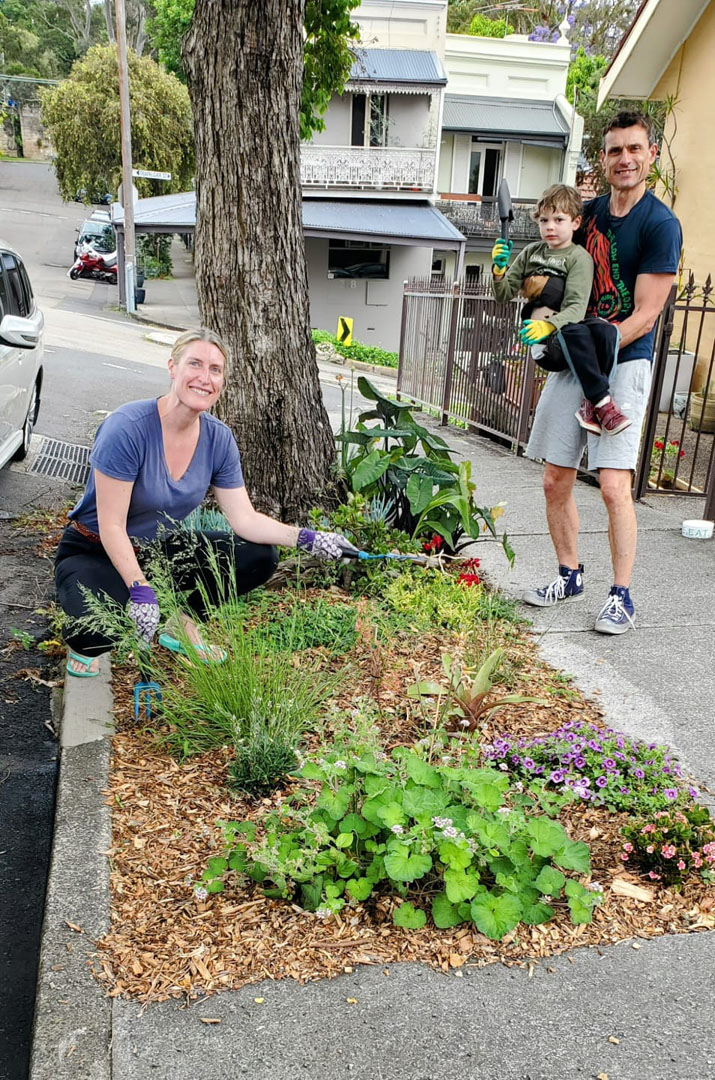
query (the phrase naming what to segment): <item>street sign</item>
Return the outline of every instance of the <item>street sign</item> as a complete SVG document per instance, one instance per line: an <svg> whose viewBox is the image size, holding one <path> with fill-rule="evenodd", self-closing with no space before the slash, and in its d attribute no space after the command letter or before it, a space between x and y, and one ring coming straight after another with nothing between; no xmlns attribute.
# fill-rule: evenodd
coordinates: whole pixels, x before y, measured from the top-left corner
<svg viewBox="0 0 715 1080"><path fill-rule="evenodd" d="M132 172L133 177L146 179L170 181L173 175L169 172L154 171L148 170L133 169Z"/></svg>
<svg viewBox="0 0 715 1080"><path fill-rule="evenodd" d="M352 343L352 338L354 319L349 317L339 316L336 336L339 343L349 347Z"/></svg>

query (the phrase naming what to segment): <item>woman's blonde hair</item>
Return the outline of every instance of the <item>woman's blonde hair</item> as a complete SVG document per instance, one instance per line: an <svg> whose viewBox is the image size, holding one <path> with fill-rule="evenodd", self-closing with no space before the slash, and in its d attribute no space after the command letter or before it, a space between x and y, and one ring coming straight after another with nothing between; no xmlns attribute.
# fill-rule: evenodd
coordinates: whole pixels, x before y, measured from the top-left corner
<svg viewBox="0 0 715 1080"><path fill-rule="evenodd" d="M566 214L574 220L583 215L583 202L580 194L576 188L562 184L555 184L544 191L533 212L533 219L537 220L542 213L549 211Z"/></svg>
<svg viewBox="0 0 715 1080"><path fill-rule="evenodd" d="M200 328L187 330L176 339L171 352L171 357L175 362L179 361L183 353L190 344L197 341L202 341L210 343L216 346L222 354L227 365L229 361L228 349L222 338L216 332L204 327Z"/></svg>

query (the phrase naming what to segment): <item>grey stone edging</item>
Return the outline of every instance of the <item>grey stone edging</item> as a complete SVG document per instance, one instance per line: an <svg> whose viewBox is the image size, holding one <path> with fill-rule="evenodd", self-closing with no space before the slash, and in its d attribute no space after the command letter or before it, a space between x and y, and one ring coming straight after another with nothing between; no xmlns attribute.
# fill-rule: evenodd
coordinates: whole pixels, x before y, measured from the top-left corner
<svg viewBox="0 0 715 1080"><path fill-rule="evenodd" d="M106 855L111 843L111 811L104 794L109 780L110 736L113 731L113 703L108 662L103 661L103 669L97 679L74 679L66 676L61 714L59 778L51 866L48 880L36 998L30 1080L111 1080L111 1000L93 976L89 966L97 939L108 930L110 913L109 862Z"/></svg>

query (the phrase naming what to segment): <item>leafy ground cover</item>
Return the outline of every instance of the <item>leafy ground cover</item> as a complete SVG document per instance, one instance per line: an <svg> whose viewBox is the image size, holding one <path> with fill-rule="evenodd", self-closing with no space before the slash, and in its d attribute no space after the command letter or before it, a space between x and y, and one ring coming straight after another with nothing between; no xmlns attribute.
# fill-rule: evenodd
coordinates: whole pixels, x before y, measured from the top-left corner
<svg viewBox="0 0 715 1080"><path fill-rule="evenodd" d="M138 727L132 716L133 667L115 669L117 724L109 798L113 807L112 928L98 944L95 970L110 992L146 1001L197 995L266 978L312 979L333 976L356 965L421 960L458 975L490 962L532 965L570 948L715 926L715 891L709 879L715 855L707 812L694 809L689 783L666 750L644 748L605 728L597 705L582 698L565 676L544 664L511 606L479 583L479 567L474 563L465 571L399 570L364 583L366 595L302 585L228 604L206 630L230 651L229 667L195 667L172 654L156 655L154 673L165 691L166 710L155 727ZM310 686L316 707L279 725L286 755L269 769L259 739L275 713L266 690L278 693L274 673L298 675L295 693ZM253 695L232 713L222 683L245 681L250 651L254 650ZM598 785L595 780L620 762L610 750L634 757L628 783ZM656 767L678 797L646 790ZM583 731L599 748L572 747ZM473 700L483 691L486 707L474 713ZM253 789L243 781L258 776L265 781ZM534 777L524 757L545 771ZM633 803L618 788L633 787Z"/></svg>

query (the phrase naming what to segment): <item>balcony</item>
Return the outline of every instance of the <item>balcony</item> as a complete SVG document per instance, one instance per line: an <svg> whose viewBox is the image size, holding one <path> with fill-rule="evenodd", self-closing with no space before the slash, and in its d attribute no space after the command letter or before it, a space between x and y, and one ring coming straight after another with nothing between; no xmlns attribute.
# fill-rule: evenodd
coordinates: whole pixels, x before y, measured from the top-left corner
<svg viewBox="0 0 715 1080"><path fill-rule="evenodd" d="M424 193L433 193L435 185L436 150L419 148L303 145L301 149L301 184L304 189L324 188L329 189L358 190L416 191Z"/></svg>
<svg viewBox="0 0 715 1080"><path fill-rule="evenodd" d="M499 235L501 226L496 200L464 201L465 197L443 199L436 203L437 207L448 219L468 240L482 238L491 239ZM531 217L535 202L522 201L513 205L514 221L510 224L509 235L511 239L519 241L531 241L540 239L538 224Z"/></svg>

